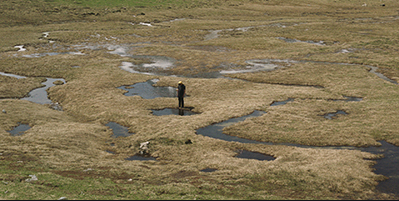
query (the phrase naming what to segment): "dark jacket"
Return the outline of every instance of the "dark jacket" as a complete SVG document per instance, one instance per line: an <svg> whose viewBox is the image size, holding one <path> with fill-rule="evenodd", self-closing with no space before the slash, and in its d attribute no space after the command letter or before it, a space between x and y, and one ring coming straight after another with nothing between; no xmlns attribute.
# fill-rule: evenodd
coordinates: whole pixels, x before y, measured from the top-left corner
<svg viewBox="0 0 399 201"><path fill-rule="evenodd" d="M184 97L185 93L185 89L186 89L184 84L179 84L178 87L178 97L182 97L180 98Z"/></svg>

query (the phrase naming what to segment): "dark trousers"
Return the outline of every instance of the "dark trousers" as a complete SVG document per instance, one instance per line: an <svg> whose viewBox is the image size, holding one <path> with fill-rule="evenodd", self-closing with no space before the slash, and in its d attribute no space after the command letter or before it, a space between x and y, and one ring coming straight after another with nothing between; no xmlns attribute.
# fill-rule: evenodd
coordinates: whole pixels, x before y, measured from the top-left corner
<svg viewBox="0 0 399 201"><path fill-rule="evenodd" d="M179 107L182 107L183 109L184 105L184 97L178 97L179 103Z"/></svg>

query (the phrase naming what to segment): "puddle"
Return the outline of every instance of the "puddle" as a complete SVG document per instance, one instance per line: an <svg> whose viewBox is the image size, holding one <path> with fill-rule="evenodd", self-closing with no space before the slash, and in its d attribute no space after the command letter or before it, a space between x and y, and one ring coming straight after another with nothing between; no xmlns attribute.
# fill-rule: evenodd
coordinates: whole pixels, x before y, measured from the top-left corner
<svg viewBox="0 0 399 201"><path fill-rule="evenodd" d="M13 136L19 136L23 135L25 131L29 130L31 127L27 124L19 124L18 126L9 131L6 132L8 132Z"/></svg>
<svg viewBox="0 0 399 201"><path fill-rule="evenodd" d="M276 64L277 63L284 63L288 66L292 63L316 63L320 64L337 65L346 65L350 66L359 65L364 66L370 68L369 72L374 74L378 76L380 78L386 81L390 82L394 84L398 84L396 81L388 78L382 74L377 72L378 68L378 67L368 65L356 64L345 63L333 62L315 61L303 60L295 61L297 60L292 60L286 59L288 60L272 59L257 59L253 60L248 60L245 62L251 65L246 67L248 69L238 70L223 70L219 72L222 74L237 73L254 72L263 70L268 71L269 71L281 68L282 67Z"/></svg>
<svg viewBox="0 0 399 201"><path fill-rule="evenodd" d="M122 89L128 91L123 95L128 96L133 96L137 95L140 96L145 99L153 99L159 97L177 97L177 95L176 88L172 87L154 87L153 85L160 80L156 79L152 79L154 80L149 80L145 82L137 83L133 85L128 86L124 86L118 87L118 89Z"/></svg>
<svg viewBox="0 0 399 201"><path fill-rule="evenodd" d="M308 40L310 41L303 41L295 39L291 39L283 37L277 37L278 39L283 40L286 42L291 43L301 42L306 43L317 45L325 45L324 41L319 41L319 42Z"/></svg>
<svg viewBox="0 0 399 201"><path fill-rule="evenodd" d="M163 56L137 55L132 55L127 53L130 48L126 46L114 45L107 44L109 45L101 45L93 46L87 45L83 47L77 47L80 49L93 49L105 48L110 50L109 54L116 54L123 57L129 57L139 59L146 59L151 61L151 63L144 63L137 65L130 62L122 62L120 68L131 73L138 73L154 75L161 75L170 76L170 73L166 70L174 66L176 61L174 58ZM285 63L286 67L293 63L318 63L332 65L360 65L362 64L354 64L334 62L313 61L303 60L298 61L287 59L254 59L245 61L249 65L245 66L240 69L228 69L215 72L201 73L201 72L191 77L212 78L218 78L223 77L224 74L239 73L244 73L262 71L270 71L283 68L275 63ZM370 72L385 80L395 84L399 84L395 81L388 78L382 74L377 72L378 67L367 65L363 65L370 68ZM212 30L210 34L206 35L204 39L209 40L218 37L218 33L224 30ZM230 29L225 29L229 31L238 30L245 31L253 27L242 27L244 28ZM324 44L323 41L316 42L312 41L300 41L316 44ZM223 64L216 68L226 68ZM270 25L262 25L256 27L268 26L272 26ZM76 54L83 54L79 52ZM231 65L236 67L235 65Z"/></svg>
<svg viewBox="0 0 399 201"><path fill-rule="evenodd" d="M325 114L324 117L325 118L331 120L338 117L336 116L340 114L343 115L347 115L347 113L345 111L339 110L337 112Z"/></svg>
<svg viewBox="0 0 399 201"><path fill-rule="evenodd" d="M239 158L252 159L261 160L265 160L270 161L275 160L275 158L271 156L256 152L252 152L245 150L239 150L238 153L239 154L234 157Z"/></svg>
<svg viewBox="0 0 399 201"><path fill-rule="evenodd" d="M168 108L167 108L166 109L158 110L152 110L153 115L159 116L168 115L174 115L187 116L199 114L199 113L192 112L191 110L187 109Z"/></svg>
<svg viewBox="0 0 399 201"><path fill-rule="evenodd" d="M27 55L22 55L22 57L29 58L38 58L46 56L65 55L63 54L78 55L85 55L84 53L80 52L51 52L47 53L38 53Z"/></svg>
<svg viewBox="0 0 399 201"><path fill-rule="evenodd" d="M124 159L130 161L136 160L145 161L149 161L153 160L156 161L156 158L152 157L148 157L144 156L135 155L127 158Z"/></svg>
<svg viewBox="0 0 399 201"><path fill-rule="evenodd" d="M109 126L111 130L112 128L113 133L112 137L116 138L119 137L127 137L134 134L129 132L127 127L122 126L119 124L114 122L110 122L104 125ZM111 143L111 146L113 146L112 144L114 143Z"/></svg>
<svg viewBox="0 0 399 201"><path fill-rule="evenodd" d="M219 72L222 74L226 74L241 73L245 73L263 71L271 71L279 69L283 67L283 66L275 64L278 63L285 63L285 65L290 66L291 63L298 63L298 61L291 60L273 59L254 59L250 60L244 61L249 65L245 66L245 69L239 69L223 70Z"/></svg>
<svg viewBox="0 0 399 201"><path fill-rule="evenodd" d="M277 24L263 25L254 26L244 27L230 29L214 30L210 30L208 34L204 36L204 40L210 40L218 38L220 36L219 33L219 32L224 31L241 31L245 32L249 30L250 29L254 28L258 28L272 26L284 28L286 28L286 25L283 25L279 23L275 23ZM297 25L292 25L295 26Z"/></svg>
<svg viewBox="0 0 399 201"><path fill-rule="evenodd" d="M271 105L269 106L277 106L286 104L286 103L294 101L294 99L292 98L290 98L284 101L273 101Z"/></svg>
<svg viewBox="0 0 399 201"><path fill-rule="evenodd" d="M359 97L353 97L345 96L343 97L347 99L343 100L332 100L335 101L339 101L354 102L358 102L363 100L363 98Z"/></svg>
<svg viewBox="0 0 399 201"><path fill-rule="evenodd" d="M143 72L141 72L133 69L138 65L134 65L133 63L129 62L123 62L122 61L121 66L119 66L121 69L131 73L138 73L150 75L154 75L153 73Z"/></svg>
<svg viewBox="0 0 399 201"><path fill-rule="evenodd" d="M26 48L24 48L24 45L20 45L18 46L14 46L14 48L18 48L19 49L18 52L25 51L26 51Z"/></svg>
<svg viewBox="0 0 399 201"><path fill-rule="evenodd" d="M42 104L52 104L52 100L48 99L47 89L53 86L55 86L54 82L57 81L62 81L65 85L65 80L63 79L47 78L47 80L48 81L41 83L45 85L45 87L39 88L33 90L29 93L28 97L22 98L22 100L27 100L35 103Z"/></svg>
<svg viewBox="0 0 399 201"><path fill-rule="evenodd" d="M281 68L282 67L271 63L265 63L261 60L249 60L245 62L249 64L249 66L246 66L245 69L240 69L224 70L220 71L220 74L228 74L241 73L245 73L261 71L270 71L275 70L279 68Z"/></svg>
<svg viewBox="0 0 399 201"><path fill-rule="evenodd" d="M199 171L204 172L213 172L217 171L217 169L211 168L206 168Z"/></svg>
<svg viewBox="0 0 399 201"><path fill-rule="evenodd" d="M106 152L111 154L115 154L116 153L111 151L107 150L106 151Z"/></svg>
<svg viewBox="0 0 399 201"><path fill-rule="evenodd" d="M109 53L118 55L122 57L128 57L136 59L149 60L151 63L142 63L137 65L130 62L122 62L122 65L119 67L122 69L129 72L133 73L154 74L150 72L162 73L162 72L171 67L173 67L176 60L173 58L165 56L138 55L128 54L129 48L130 47L117 45L112 45L108 44L110 45L94 46L88 45L83 47L79 47L79 49L91 49L93 50L103 48L109 50Z"/></svg>

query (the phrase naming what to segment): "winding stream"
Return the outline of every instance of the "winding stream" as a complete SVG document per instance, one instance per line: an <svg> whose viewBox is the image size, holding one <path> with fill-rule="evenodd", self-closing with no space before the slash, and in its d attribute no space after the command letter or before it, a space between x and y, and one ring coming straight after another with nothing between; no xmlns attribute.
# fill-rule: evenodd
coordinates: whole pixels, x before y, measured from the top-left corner
<svg viewBox="0 0 399 201"><path fill-rule="evenodd" d="M388 177L389 179L381 182L377 185L376 189L384 193L391 193L399 195L399 169L397 168L399 164L399 147L390 144L385 141L379 141L382 145L379 147L357 147L345 146L337 147L331 146L325 147L311 146L307 146L298 144L286 143L280 143L264 142L242 138L234 136L223 134L223 128L227 127L239 122L243 121L248 118L253 118L261 116L267 113L263 111L256 110L252 113L241 117L234 118L218 123L214 124L201 128L197 129L196 133L200 135L231 142L250 143L272 145L280 145L293 146L303 148L328 149L341 149L358 150L375 154L383 154L384 158L376 160L378 164L374 165L376 175L377 173ZM285 104L290 101L293 101L293 99L288 99L288 100L279 102L275 102L270 106L276 106ZM356 98L350 99L349 98L345 101L359 101Z"/></svg>

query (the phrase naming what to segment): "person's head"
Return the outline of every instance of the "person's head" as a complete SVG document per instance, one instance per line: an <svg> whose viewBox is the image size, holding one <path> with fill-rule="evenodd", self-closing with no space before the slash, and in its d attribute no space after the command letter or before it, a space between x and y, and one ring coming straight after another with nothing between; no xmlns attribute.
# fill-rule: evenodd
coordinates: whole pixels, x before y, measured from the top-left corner
<svg viewBox="0 0 399 201"><path fill-rule="evenodd" d="M182 81L179 81L178 83L179 85L183 84Z"/></svg>

